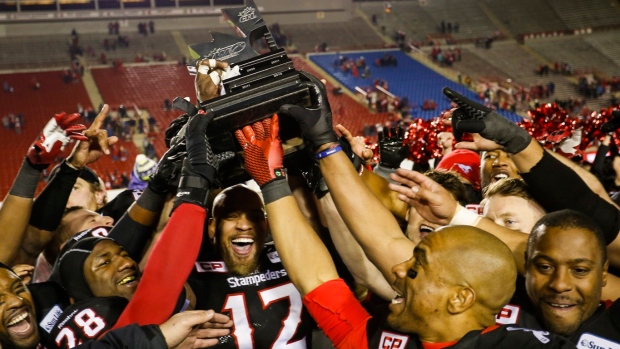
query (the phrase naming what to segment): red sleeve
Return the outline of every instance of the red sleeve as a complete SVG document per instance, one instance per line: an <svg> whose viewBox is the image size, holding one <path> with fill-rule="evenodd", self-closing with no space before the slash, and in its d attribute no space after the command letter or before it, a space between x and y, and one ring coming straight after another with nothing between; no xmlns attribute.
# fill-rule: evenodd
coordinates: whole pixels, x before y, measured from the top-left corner
<svg viewBox="0 0 620 349"><path fill-rule="evenodd" d="M155 324L161 324L170 318L186 281L190 274L200 250L206 216L206 210L196 205L184 203L177 207L166 225L149 258L146 265L136 292L112 329L135 323L140 325Z"/></svg>
<svg viewBox="0 0 620 349"><path fill-rule="evenodd" d="M346 348L357 349L368 348L368 343L366 325L368 321L371 317L356 298L342 279L336 279L325 282L313 290L304 297L303 302L305 306L318 325L332 342L336 348L342 349Z"/></svg>

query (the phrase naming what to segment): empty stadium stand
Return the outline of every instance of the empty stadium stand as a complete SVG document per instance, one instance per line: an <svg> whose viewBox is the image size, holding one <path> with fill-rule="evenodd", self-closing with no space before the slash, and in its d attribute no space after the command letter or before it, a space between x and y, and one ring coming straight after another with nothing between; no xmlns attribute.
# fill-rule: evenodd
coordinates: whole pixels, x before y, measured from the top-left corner
<svg viewBox="0 0 620 349"><path fill-rule="evenodd" d="M343 53L354 59L361 55L365 57L367 63L371 68L371 76L367 78L357 78L348 73L344 73L338 68L334 67L333 62L339 56L335 54L315 54L309 56L311 60L328 72L351 91L355 91L356 86L363 88L373 85L374 79L382 79L388 82L390 92L401 98L407 96L411 104L422 105L425 99L433 99L437 104L437 109L428 111L414 109L413 116L427 120L440 115L442 111L450 109L450 101L442 94L442 88L448 86L472 98L478 98L475 94L457 83L447 79L398 50L378 50L361 52ZM374 62L387 54L393 55L398 60L398 66L378 67ZM508 112L501 113L514 122L523 119L516 114Z"/></svg>

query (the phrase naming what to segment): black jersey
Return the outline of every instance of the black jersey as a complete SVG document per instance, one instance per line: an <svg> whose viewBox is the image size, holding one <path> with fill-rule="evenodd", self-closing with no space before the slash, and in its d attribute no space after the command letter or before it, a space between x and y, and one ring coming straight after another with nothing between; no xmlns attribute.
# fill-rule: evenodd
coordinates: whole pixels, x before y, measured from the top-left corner
<svg viewBox="0 0 620 349"><path fill-rule="evenodd" d="M366 331L368 338L368 348L377 349L414 349L423 348L416 334L399 332L389 327L386 321L389 310L387 306L383 306L381 309L375 308L373 317L366 323Z"/></svg>
<svg viewBox="0 0 620 349"><path fill-rule="evenodd" d="M609 301L601 303L595 313L586 320L581 325L571 336L567 337L568 340L579 348L597 349L601 348L610 349L620 349L620 299L613 302ZM500 322L507 324L515 324L520 327L524 327L539 330L546 330L536 315L535 308L526 295L515 293L515 296L507 306L506 305L500 314Z"/></svg>
<svg viewBox="0 0 620 349"><path fill-rule="evenodd" d="M49 281L48 282L38 283L28 285L28 288L33 298L36 316L39 330L40 342L44 347L50 348L54 347L54 340L51 336L51 332L64 310L71 304L69 297L61 286L55 282Z"/></svg>
<svg viewBox="0 0 620 349"><path fill-rule="evenodd" d="M118 222L118 221L132 204L139 198L143 191L137 190L131 190L127 189L118 194L115 198L99 209L97 212L104 216L108 216L114 219L114 222Z"/></svg>
<svg viewBox="0 0 620 349"><path fill-rule="evenodd" d="M571 343L564 338L545 331L540 331L512 326L500 326L496 328L489 328L485 330L472 331L468 333L455 344L446 348L463 349L481 349L492 348L496 349L533 348L555 348L560 349L571 348L575 349L575 345Z"/></svg>
<svg viewBox="0 0 620 349"><path fill-rule="evenodd" d="M248 276L236 276L229 274L224 261L213 259L213 253L202 251L189 280L188 280L197 298L197 309L210 309L227 314L233 319L234 327L230 335L220 338L220 343L217 348L310 348L312 321L303 307L300 294L290 280L272 243L268 243L260 255L260 269Z"/></svg>
<svg viewBox="0 0 620 349"><path fill-rule="evenodd" d="M575 345L564 338L545 331L539 331L521 328L514 326L494 326L484 330L478 330L469 332L455 344L445 343L422 344L416 334L402 333L391 329L384 324L378 327L373 322L372 318L367 325L367 330L373 330L373 333L369 332L368 345L368 349L422 349L427 347L434 348L438 347L460 349L487 349L491 348L495 349L534 348L555 348L559 349L570 348L575 348Z"/></svg>
<svg viewBox="0 0 620 349"><path fill-rule="evenodd" d="M65 349L72 348L82 343L96 339L112 328L125 308L128 302L125 298L119 297L95 297L79 302L73 304L65 309L58 318L51 330L50 334L54 342L52 347L45 345L49 348L60 348Z"/></svg>

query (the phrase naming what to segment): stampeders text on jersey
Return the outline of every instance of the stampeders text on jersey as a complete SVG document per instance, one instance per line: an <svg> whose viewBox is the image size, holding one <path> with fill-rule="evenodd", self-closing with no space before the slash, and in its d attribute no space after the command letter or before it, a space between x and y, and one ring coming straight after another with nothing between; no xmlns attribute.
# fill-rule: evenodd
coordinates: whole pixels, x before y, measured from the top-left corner
<svg viewBox="0 0 620 349"><path fill-rule="evenodd" d="M265 281L279 279L279 278L287 276L287 272L283 269L274 271L268 269L263 273L259 273L251 275L244 277L231 277L227 279L229 286L232 288L243 286L254 285L259 285L260 283Z"/></svg>

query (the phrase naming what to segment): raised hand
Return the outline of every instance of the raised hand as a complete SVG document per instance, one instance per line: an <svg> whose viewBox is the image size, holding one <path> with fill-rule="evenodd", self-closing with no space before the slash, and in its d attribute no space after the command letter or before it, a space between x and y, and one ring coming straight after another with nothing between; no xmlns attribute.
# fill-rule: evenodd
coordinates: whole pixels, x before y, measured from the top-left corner
<svg viewBox="0 0 620 349"><path fill-rule="evenodd" d="M279 123L278 116L276 113L273 117L264 119L256 122L251 125L235 131L235 135L244 152L245 162L245 169L261 188L274 180L286 179L283 167L283 150L279 136Z"/></svg>
<svg viewBox="0 0 620 349"><path fill-rule="evenodd" d="M613 118L608 121L601 126L600 130L604 133L609 133L617 131L620 127L620 110L616 110L612 112L612 114Z"/></svg>
<svg viewBox="0 0 620 349"><path fill-rule="evenodd" d="M372 159L374 154L372 150L367 148L361 136L352 136L351 132L342 125L338 123L335 127L345 140L349 143L351 147L351 151L365 163L369 163Z"/></svg>
<svg viewBox="0 0 620 349"><path fill-rule="evenodd" d="M463 96L450 88L445 87L442 92L460 107L453 111L453 120L459 120L453 127L459 132L465 132L474 134L478 134L484 138L491 141L504 148L506 152L513 154L519 153L527 147L532 139L527 131L502 116L496 112ZM477 142L477 138L474 135L474 143L468 142L462 142L457 144L457 148L464 148L474 150L493 150L493 144L486 142Z"/></svg>
<svg viewBox="0 0 620 349"><path fill-rule="evenodd" d="M103 153L110 154L109 147L116 143L119 139L115 136L109 137L105 129L101 129L104 120L108 114L109 106L105 104L99 114L95 119L92 125L86 130L83 133L86 139L81 139L74 147L71 154L67 159L68 163L75 168L80 169L89 164L94 162L100 158Z"/></svg>
<svg viewBox="0 0 620 349"><path fill-rule="evenodd" d="M446 225L450 222L457 210L458 203L446 189L428 177L421 173L412 170L398 169L396 173L390 175L390 178L401 185L389 184L389 188L399 194L398 198L404 202L415 208L422 217L432 223Z"/></svg>
<svg viewBox="0 0 620 349"><path fill-rule="evenodd" d="M178 174L178 170L181 169L182 161L187 155L186 146L185 142L179 142L166 151L161 157L155 171L149 180L148 185L155 193L162 194L169 192L174 177Z"/></svg>
<svg viewBox="0 0 620 349"><path fill-rule="evenodd" d="M309 88L310 93L313 104L310 108L306 108L296 105L288 104L280 106L280 112L291 116L298 123L303 134L313 145L315 152L322 145L338 141L332 126L332 114L324 84L311 74L302 71L301 74L310 81L301 84Z"/></svg>
<svg viewBox="0 0 620 349"><path fill-rule="evenodd" d="M27 154L28 160L34 165L39 165L44 168L50 165L54 160L64 149L71 139L86 141L89 139L81 133L87 128L83 125L74 123L81 117L78 113L68 114L62 112L54 116L46 125L37 139L30 147Z"/></svg>
<svg viewBox="0 0 620 349"><path fill-rule="evenodd" d="M409 150L409 145L404 143L404 136L405 130L399 127L398 130L391 128L388 134L386 127L378 133L378 140L380 151L380 157L379 164L384 167L395 169L400 167L400 163L406 158Z"/></svg>
<svg viewBox="0 0 620 349"><path fill-rule="evenodd" d="M197 101L201 103L220 95L222 76L229 67L228 63L211 59L205 59L198 62L197 67L197 72L195 80L195 86Z"/></svg>
<svg viewBox="0 0 620 349"><path fill-rule="evenodd" d="M201 112L191 117L188 122L185 134L185 141L187 152L187 158L183 159L181 174L173 210L183 203L189 203L201 206L206 208L208 195L210 189L216 186L216 176L218 167L218 163L208 141L206 133L208 125L215 115L211 112L205 114ZM171 148L179 147L178 154L182 154L183 142L179 142ZM180 155L176 155L171 160L178 161Z"/></svg>
<svg viewBox="0 0 620 349"><path fill-rule="evenodd" d="M197 174L203 177L209 184L210 189L215 182L215 177L218 167L218 163L209 143L206 132L208 125L215 116L211 111L205 114L199 113L191 117L188 123L185 135L185 139L187 151L188 159Z"/></svg>

